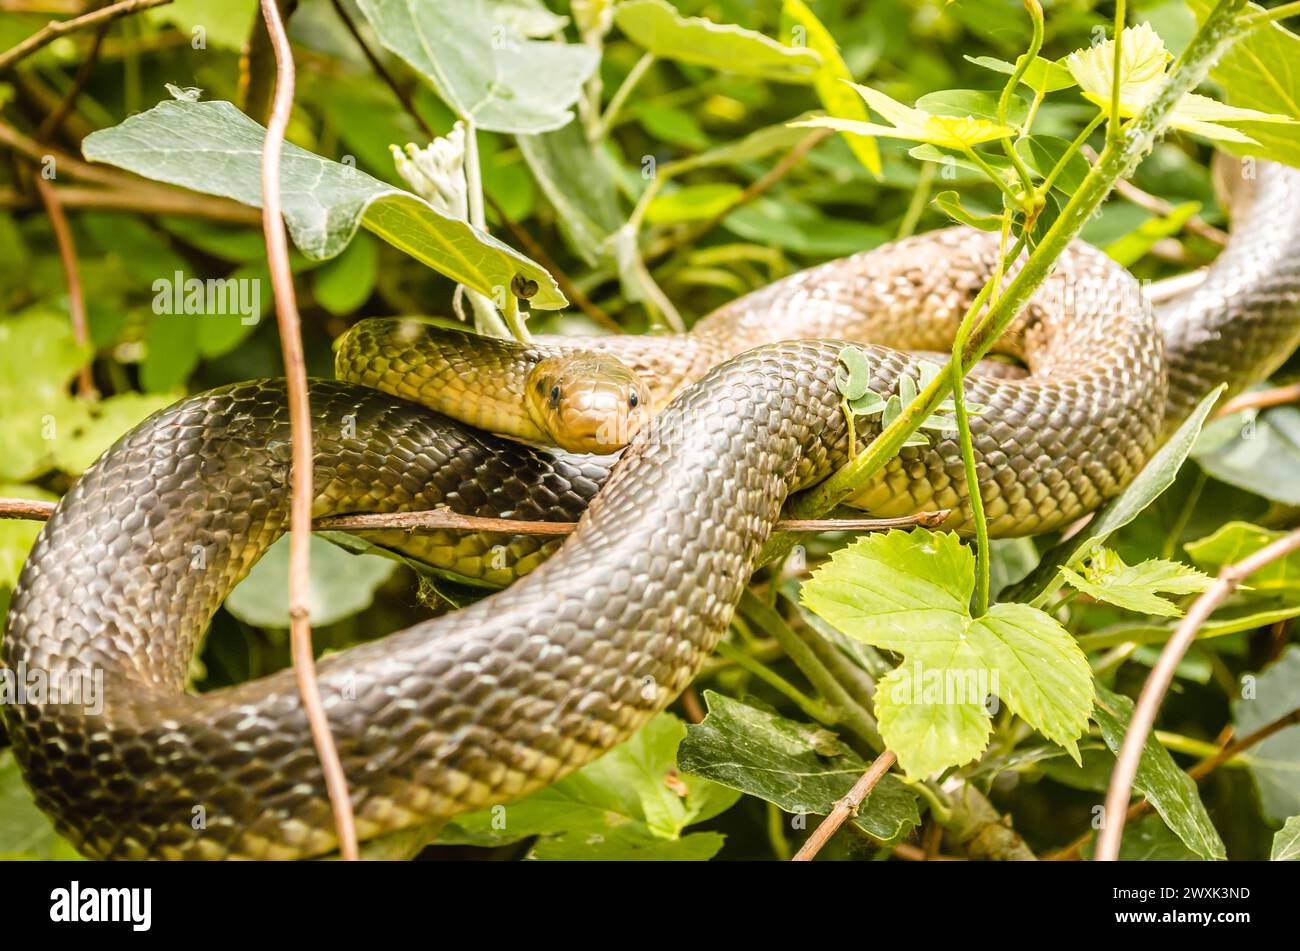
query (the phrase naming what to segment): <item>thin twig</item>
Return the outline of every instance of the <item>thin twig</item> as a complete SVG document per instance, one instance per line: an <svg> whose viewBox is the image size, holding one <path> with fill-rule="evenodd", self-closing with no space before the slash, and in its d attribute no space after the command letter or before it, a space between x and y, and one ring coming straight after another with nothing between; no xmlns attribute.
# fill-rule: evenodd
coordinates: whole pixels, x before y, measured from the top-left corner
<svg viewBox="0 0 1300 951"><path fill-rule="evenodd" d="M1294 530L1239 562L1223 567L1212 586L1199 596L1166 644L1142 688L1119 753L1105 801L1104 810L1107 821L1098 839L1095 861L1117 861L1134 779L1147 738L1151 731L1161 702L1172 681L1176 669L1201 627L1224 600L1252 573L1300 548L1300 530Z"/></svg>
<svg viewBox="0 0 1300 951"><path fill-rule="evenodd" d="M573 533L577 522L539 521L520 520L460 514L447 509L421 511L327 516L315 519L310 525L314 531L365 531L398 530L411 532L453 530L531 535L563 536ZM951 510L939 510L902 517L881 519L857 518L777 521L776 530L800 532L858 531L881 531L918 526L935 527L946 519ZM45 520L53 514L55 503L15 498L0 498L0 519Z"/></svg>
<svg viewBox="0 0 1300 951"><path fill-rule="evenodd" d="M8 70L25 57L37 51L59 37L78 30L114 20L122 16L170 3L173 0L124 0L118 3L95 10L70 20L52 21L39 31L0 55L0 73Z"/></svg>
<svg viewBox="0 0 1300 951"><path fill-rule="evenodd" d="M854 816L872 789L896 762L896 754L886 749L875 760L844 797L836 802L831 812L818 826L795 855L792 861L811 861L834 834L850 817Z"/></svg>
<svg viewBox="0 0 1300 951"><path fill-rule="evenodd" d="M1187 770L1188 775L1198 784L1217 769L1243 752L1286 728L1300 723L1300 707L1263 726L1238 740L1221 742L1219 751L1202 760ZM1046 857L1051 861L1071 860L1078 857L1081 850L1092 838L1092 832L1087 832L1071 843ZM1151 812L1153 808L1149 800L1144 798L1131 804L1126 813L1126 821L1131 822Z"/></svg>
<svg viewBox="0 0 1300 951"><path fill-rule="evenodd" d="M312 644L309 610L310 583L309 552L313 490L313 455L310 409L302 341L282 209L280 165L285 133L293 107L295 75L292 53L276 0L261 0L261 9L276 57L275 93L262 156L263 225L287 382L292 444L292 490L290 532L289 599L291 650L300 695L316 748L334 816L341 858L349 861L359 858L355 822L346 780L321 699Z"/></svg>
<svg viewBox="0 0 1300 951"><path fill-rule="evenodd" d="M89 347L90 341L86 312L74 241L67 220L54 189L38 170L33 177L38 194L49 218L61 259L68 290L69 311L74 339L79 346ZM77 378L78 394L84 398L94 398L96 394L90 362L86 360L79 368Z"/></svg>
<svg viewBox="0 0 1300 951"><path fill-rule="evenodd" d="M112 26L112 21L104 21L97 29L89 50L81 64L71 86L57 106L40 125L36 137L41 140L47 140L59 129L66 118L73 110L78 98L88 83L96 67L104 40Z"/></svg>
<svg viewBox="0 0 1300 951"><path fill-rule="evenodd" d="M1222 417L1252 409L1261 409L1300 401L1300 383L1260 391L1243 393L1229 400L1216 410L1215 417Z"/></svg>

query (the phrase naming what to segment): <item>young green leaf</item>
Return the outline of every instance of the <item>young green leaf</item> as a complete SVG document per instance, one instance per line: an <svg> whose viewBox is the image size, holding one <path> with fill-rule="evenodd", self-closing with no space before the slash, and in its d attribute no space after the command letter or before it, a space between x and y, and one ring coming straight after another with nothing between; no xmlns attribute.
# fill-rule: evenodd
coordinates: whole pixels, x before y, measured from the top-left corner
<svg viewBox="0 0 1300 951"><path fill-rule="evenodd" d="M822 62L815 50L785 46L762 34L730 24L720 24L701 17L684 17L663 0L628 0L617 6L614 16L616 24L633 41L657 56L728 71L788 82L809 82Z"/></svg>
<svg viewBox="0 0 1300 951"><path fill-rule="evenodd" d="M1287 818L1283 828L1274 835L1270 856L1271 861L1300 861L1300 816L1292 816Z"/></svg>
<svg viewBox="0 0 1300 951"><path fill-rule="evenodd" d="M1062 568L1062 576L1074 587L1094 598L1135 612L1170 617L1180 617L1183 611L1160 593L1183 595L1204 591L1213 583L1212 577L1178 562L1153 558L1133 566L1127 565L1117 553L1104 547L1093 555L1083 575L1069 568Z"/></svg>
<svg viewBox="0 0 1300 951"><path fill-rule="evenodd" d="M1165 748L1152 736L1148 736L1134 780L1134 787L1144 794L1169 827L1190 848L1203 858L1213 860L1226 858L1225 848L1199 796L1195 782L1179 768ZM1108 747L1117 756L1128 729L1134 706L1133 700L1096 685L1097 698L1093 716Z"/></svg>
<svg viewBox="0 0 1300 951"><path fill-rule="evenodd" d="M763 799L794 815L826 815L864 773L868 764L824 728L791 720L711 691L703 692L708 714L701 723L690 726L678 752L678 765L686 772ZM897 778L886 773L851 819L865 833L887 843L899 840L920 823L916 794Z"/></svg>
<svg viewBox="0 0 1300 951"><path fill-rule="evenodd" d="M864 103L846 84L854 78L843 60L834 39L803 0L784 0L782 7L783 36L796 39L796 28L802 31L801 38L806 45L821 56L821 64L813 75L814 89L822 105L832 117L866 122L868 116ZM881 178L882 169L878 146L873 137L844 132L843 136L853 153L875 178Z"/></svg>
<svg viewBox="0 0 1300 951"><path fill-rule="evenodd" d="M916 100L915 107L932 115L956 117L968 116L986 119L996 123L998 119L999 100L997 95L982 90L966 89L948 89L925 94ZM1008 107L1007 121L1018 126L1025 120L1029 105L1019 98L1013 98Z"/></svg>
<svg viewBox="0 0 1300 951"><path fill-rule="evenodd" d="M662 192L653 199L645 211L645 220L652 224L667 225L708 219L727 210L742 193L741 187L733 183L718 182L684 186L670 192Z"/></svg>
<svg viewBox="0 0 1300 951"><path fill-rule="evenodd" d="M839 354L836 375L837 387L842 396L851 401L859 399L867 393L870 385L870 365L867 355L856 346L845 346Z"/></svg>
<svg viewBox="0 0 1300 951"><path fill-rule="evenodd" d="M1192 201L1176 206L1169 214L1148 219L1127 235L1107 245L1104 250L1107 255L1126 267L1131 267L1147 254L1159 240L1176 235L1189 220L1201 210L1200 202Z"/></svg>
<svg viewBox="0 0 1300 951"><path fill-rule="evenodd" d="M1015 149L1031 170L1038 173L1039 177L1045 179L1069 151L1072 143L1062 138L1048 135L1033 135L1022 138L1015 143ZM1081 153L1073 152L1052 184L1066 195L1072 194L1079 188L1089 170L1088 162Z"/></svg>
<svg viewBox="0 0 1300 951"><path fill-rule="evenodd" d="M932 198L932 203L957 222L988 232L998 231L1002 225L1002 216L988 214L982 215L969 212L961 205L960 196L956 191L947 190L939 193Z"/></svg>
<svg viewBox="0 0 1300 951"><path fill-rule="evenodd" d="M1021 77L1020 82L1036 92L1044 94L1072 87L1076 82L1067 68L1060 63L1036 56ZM972 63L1006 75L1013 75L1016 69L1028 54L1022 54L1015 64L1010 63L991 56L962 57Z"/></svg>
<svg viewBox="0 0 1300 951"><path fill-rule="evenodd" d="M1015 134L1015 129L988 119L968 116L935 115L921 109L905 106L883 93L868 86L851 84L871 109L883 116L891 125L887 126L871 123L831 117L816 117L791 123L798 126L824 127L857 134L916 141L944 148L963 150L980 143L1008 137Z"/></svg>
<svg viewBox="0 0 1300 951"><path fill-rule="evenodd" d="M1300 410L1294 406L1277 406L1212 420L1205 427L1192 452L1193 458L1214 478L1286 505L1300 505L1300 482L1294 475L1300 468Z"/></svg>
<svg viewBox="0 0 1300 951"><path fill-rule="evenodd" d="M850 637L903 655L903 664L882 681L875 702L882 735L908 775L921 776L974 759L984 749L991 724L984 697L995 694L1032 726L1077 758L1076 742L1086 726L1093 700L1092 677L1081 649L1053 617L1022 605L998 604L981 618L972 618L968 607L975 588L974 557L954 534L915 529L865 537L841 550L802 587L801 600L807 607Z"/></svg>
<svg viewBox="0 0 1300 951"><path fill-rule="evenodd" d="M1233 699L1231 707L1235 736L1246 736L1300 707L1300 646L1291 643L1278 659L1258 673L1242 677L1240 695ZM1300 726L1293 725L1274 733L1249 751L1247 766L1258 792L1261 811L1269 822L1279 822L1300 812L1300 788L1295 778L1300 771Z"/></svg>

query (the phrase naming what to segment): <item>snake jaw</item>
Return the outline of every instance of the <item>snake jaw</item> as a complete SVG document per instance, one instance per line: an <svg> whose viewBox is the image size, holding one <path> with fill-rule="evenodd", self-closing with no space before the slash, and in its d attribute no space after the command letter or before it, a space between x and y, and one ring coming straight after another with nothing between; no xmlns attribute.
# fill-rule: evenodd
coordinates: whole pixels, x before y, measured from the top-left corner
<svg viewBox="0 0 1300 951"><path fill-rule="evenodd" d="M649 418L653 401L645 383L621 361L606 355L582 352L544 358L529 373L525 388L525 403L531 420L553 445L572 452L607 454L620 450L633 438Z"/></svg>

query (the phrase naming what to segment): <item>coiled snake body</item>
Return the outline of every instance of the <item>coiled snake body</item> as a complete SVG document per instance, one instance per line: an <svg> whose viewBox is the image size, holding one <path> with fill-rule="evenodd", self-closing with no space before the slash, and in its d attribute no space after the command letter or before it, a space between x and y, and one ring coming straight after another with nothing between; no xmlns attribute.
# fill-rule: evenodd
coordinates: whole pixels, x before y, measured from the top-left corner
<svg viewBox="0 0 1300 951"><path fill-rule="evenodd" d="M559 778L624 739L685 687L722 634L786 497L821 480L845 461L848 438L834 375L841 344L821 337L860 340L873 363L872 389L888 395L916 358L894 349L945 350L966 306L995 262L993 237L954 228L805 271L730 304L681 337L582 340L642 373L656 407L675 395L617 462L498 439L370 387L346 382L313 382L316 515L448 507L469 514L582 521L563 546L535 537L375 534L459 575L498 583L526 578L468 608L323 659L321 689L351 789L361 837L368 838L521 796ZM214 610L287 524L290 439L282 382L266 379L187 397L129 432L76 482L40 535L12 599L2 657L10 668L46 672L51 682L90 671L103 675L102 709L32 700L3 711L13 747L39 804L86 855L118 858L310 857L335 849L333 818L290 672L199 696L185 692L190 662ZM1201 287L1153 320L1132 277L1092 248L1074 244L999 346L1029 366L1023 379L976 373L969 397L988 408L972 424L990 528L1000 535L1045 531L1086 513L1119 491L1145 462L1170 422L1220 380L1237 387L1272 372L1296 345L1300 329L1300 173L1266 166L1230 244ZM905 449L856 500L881 516L952 505L951 528L968 519L958 447L934 436L930 447ZM383 320L359 326L339 355L348 376L404 394L416 379L448 374L408 324ZM573 342L541 340L533 364ZM858 440L870 440L877 424L860 418Z"/></svg>

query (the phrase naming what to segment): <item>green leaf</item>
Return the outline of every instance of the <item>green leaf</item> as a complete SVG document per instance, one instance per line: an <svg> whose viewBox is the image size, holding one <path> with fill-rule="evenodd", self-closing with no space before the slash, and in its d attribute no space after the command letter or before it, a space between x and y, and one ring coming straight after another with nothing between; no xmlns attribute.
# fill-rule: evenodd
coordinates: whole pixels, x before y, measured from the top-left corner
<svg viewBox="0 0 1300 951"><path fill-rule="evenodd" d="M1067 567L1062 569L1063 578L1076 588L1094 598L1136 612L1177 618L1183 613L1178 606L1166 598L1160 596L1160 592L1182 595L1204 591L1214 582L1210 577L1181 563L1162 559L1151 559L1129 567L1114 550L1102 548L1093 556L1083 576Z"/></svg>
<svg viewBox="0 0 1300 951"><path fill-rule="evenodd" d="M1275 834L1272 845L1270 856L1271 861L1300 861L1300 816L1292 816L1287 818L1284 827Z"/></svg>
<svg viewBox="0 0 1300 951"><path fill-rule="evenodd" d="M678 752L680 769L769 802L794 815L826 815L864 773L869 765L824 728L794 721L708 690L703 695L709 712L702 723L690 726ZM894 842L908 834L920 821L915 793L893 775L885 774L851 820L861 829L881 841Z"/></svg>
<svg viewBox="0 0 1300 951"><path fill-rule="evenodd" d="M592 148L578 124L572 123L562 129L540 135L520 136L518 140L524 158L546 197L554 207L561 231L572 248L590 265L595 265L605 252L605 243L623 223L614 181L608 166Z"/></svg>
<svg viewBox="0 0 1300 951"><path fill-rule="evenodd" d="M1185 548L1194 562L1210 572L1217 572L1226 566L1241 560L1282 537L1286 532L1267 529L1250 523L1233 520L1221 526L1208 536L1186 543ZM1240 593L1248 596L1285 595L1300 598L1300 553L1294 552L1263 566L1247 579L1248 588Z"/></svg>
<svg viewBox="0 0 1300 951"><path fill-rule="evenodd" d="M860 399L868 393L870 382L870 365L867 355L858 347L850 345L843 348L838 355L838 363L836 369L836 379L837 387L842 396L851 401Z"/></svg>
<svg viewBox="0 0 1300 951"><path fill-rule="evenodd" d="M1189 220L1201 210L1200 202L1190 201L1173 208L1168 215L1149 218L1136 229L1123 237L1107 245L1104 249L1105 253L1120 264L1130 268L1150 251L1157 241L1177 234Z"/></svg>
<svg viewBox="0 0 1300 951"><path fill-rule="evenodd" d="M1205 420L1225 387L1220 386L1203 398L1196 408L1152 457L1127 488L1098 511L1088 523L1072 537L1054 547L1042 556L1039 565L1027 578L1004 595L1005 599L1026 602L1033 601L1052 587L1062 567L1071 567L1078 564L1117 530L1127 524L1170 486L1189 453Z"/></svg>
<svg viewBox="0 0 1300 951"><path fill-rule="evenodd" d="M371 604L376 589L389 578L397 566L394 560L373 555L353 555L313 535L311 542L308 604L312 623L316 625L330 624L360 612ZM224 606L235 616L246 623L259 627L288 628L290 624L288 597L288 536L276 542L228 597Z"/></svg>
<svg viewBox="0 0 1300 951"><path fill-rule="evenodd" d="M965 89L946 89L925 94L916 100L915 108L937 116L961 117L970 116L985 119L996 123L998 118L998 96L983 90ZM1013 97L1008 106L1007 122L1019 126L1025 119L1029 105L1019 98Z"/></svg>
<svg viewBox="0 0 1300 951"><path fill-rule="evenodd" d="M974 557L955 535L919 529L867 536L835 552L802 588L801 601L849 637L904 655L902 664L881 681L875 700L881 733L909 776L919 777L972 760L984 750L992 725L984 697L994 694L1033 727L1078 758L1076 741L1085 729L1093 698L1091 673L1082 651L1055 618L1023 605L998 604L982 617L972 618L968 609L975 584Z"/></svg>
<svg viewBox="0 0 1300 951"><path fill-rule="evenodd" d="M449 217L411 193L396 189L354 168L322 158L286 142L281 167L285 219L292 238L307 257L318 260L339 255L362 225L397 247L449 277L490 297L519 274L537 283L539 290L529 302L534 309L559 309L567 303L546 269L462 220ZM260 156L265 130L227 102L187 102L172 99L85 138L83 145L85 156L147 177L260 207Z"/></svg>
<svg viewBox="0 0 1300 951"><path fill-rule="evenodd" d="M740 795L704 778L677 775L675 759L687 728L672 714L660 713L628 741L567 778L514 803L459 817L440 832L439 843L499 846L540 835L528 857L543 860L705 860L715 855L724 840L719 833L681 834L686 826L712 818L731 807Z"/></svg>
<svg viewBox="0 0 1300 951"><path fill-rule="evenodd" d="M1143 861L1201 861L1202 857L1187 847L1158 815L1150 815L1126 825L1118 857L1120 862ZM1097 842L1094 836L1080 851L1084 860L1092 860Z"/></svg>
<svg viewBox="0 0 1300 951"><path fill-rule="evenodd" d="M684 186L673 191L656 195L647 208L645 214L646 220L652 224L667 225L710 219L731 207L742 193L741 187L733 183L720 182Z"/></svg>
<svg viewBox="0 0 1300 951"><path fill-rule="evenodd" d="M1201 801L1194 781L1178 767L1168 752L1152 735L1147 738L1134 781L1135 788L1145 795L1168 826L1188 847L1205 859L1218 860L1227 858L1224 845ZM1097 698L1093 716L1108 747L1117 757L1129 725L1134 706L1133 701L1097 685Z"/></svg>
<svg viewBox="0 0 1300 951"><path fill-rule="evenodd" d="M1192 452L1193 458L1214 478L1286 505L1300 505L1300 481L1294 477L1300 469L1300 410L1292 406L1278 406L1212 420L1206 426Z"/></svg>
<svg viewBox="0 0 1300 951"><path fill-rule="evenodd" d="M761 198L733 212L725 219L724 226L730 231L747 240L814 257L828 257L855 253L875 247L885 242L890 236L885 230L875 225L828 217L811 205L789 199L778 201L767 198Z"/></svg>
<svg viewBox="0 0 1300 951"><path fill-rule="evenodd" d="M1300 813L1300 787L1295 778L1300 771L1300 725L1291 725L1262 740L1246 754L1246 763L1259 795L1261 813L1271 822L1278 822ZM1243 677L1241 695L1231 703L1235 736L1244 737L1300 707L1300 646L1291 643L1275 662L1256 675Z"/></svg>
<svg viewBox="0 0 1300 951"><path fill-rule="evenodd" d="M1033 135L1018 140L1015 144L1016 150L1029 167L1045 179L1071 148L1071 143L1063 138L1047 135ZM1074 152L1054 181L1053 186L1066 195L1072 195L1081 185L1089 170L1088 162L1081 153Z"/></svg>
<svg viewBox="0 0 1300 951"><path fill-rule="evenodd" d="M661 174L677 176L696 169L724 165L736 165L764 158L774 153L786 151L804 138L806 134L784 122L776 125L763 127L745 136L740 140L722 145L699 154L676 160L660 169Z"/></svg>
<svg viewBox="0 0 1300 951"><path fill-rule="evenodd" d="M0 406L5 407L4 425L0 425L0 479L19 482L38 476L52 467L58 432L58 419L73 403L68 386L77 371L91 356L89 349L75 343L67 316L45 311L33 311L0 321Z"/></svg>
<svg viewBox="0 0 1300 951"><path fill-rule="evenodd" d="M1072 87L1077 84L1065 65L1036 56L1019 81L1036 92L1048 93ZM1013 75L1016 69L1028 54L1022 54L1014 64L989 56L970 57L964 56L967 61L1006 75Z"/></svg>
<svg viewBox="0 0 1300 951"><path fill-rule="evenodd" d="M372 25L380 42L425 77L453 111L482 130L526 134L550 131L568 124L584 83L599 63L599 51L587 45L525 39L505 17L493 18L493 8L482 0L440 0L436 3L419 3L414 0L358 0L358 6Z"/></svg>
<svg viewBox="0 0 1300 951"><path fill-rule="evenodd" d="M831 116L850 120L865 121L869 118L864 101L847 84L854 78L840 54L835 40L808 6L801 0L782 0L782 36L796 37L795 27L802 29L802 38L808 47L821 56L821 63L813 77L814 89L822 105ZM881 179L882 171L879 150L874 138L846 132L842 134L851 151L875 178Z"/></svg>
<svg viewBox="0 0 1300 951"><path fill-rule="evenodd" d="M70 474L79 474L86 469L121 436L153 413L173 403L177 394L142 394L126 392L93 402L77 401L66 405L59 419L59 436L54 445L53 460L56 467Z"/></svg>
<svg viewBox="0 0 1300 951"><path fill-rule="evenodd" d="M58 835L49 819L38 809L22 779L18 765L11 750L0 750L0 860L78 860L80 856L69 842Z"/></svg>
<svg viewBox="0 0 1300 951"><path fill-rule="evenodd" d="M996 231L1001 228L1002 220L1001 216L992 214L980 215L969 212L962 207L959 194L955 191L947 190L939 193L933 197L932 203L954 220L960 223L988 232Z"/></svg>
<svg viewBox="0 0 1300 951"><path fill-rule="evenodd" d="M630 39L657 56L717 69L786 82L808 82L822 61L813 50L787 47L762 34L729 24L719 24L704 18L682 16L665 0L627 0L616 7L614 18L617 25Z"/></svg>
<svg viewBox="0 0 1300 951"><path fill-rule="evenodd" d="M349 315L364 303L373 294L378 274L378 245L366 235L358 235L342 254L312 273L312 290L316 301L330 313L339 316Z"/></svg>
<svg viewBox="0 0 1300 951"><path fill-rule="evenodd" d="M1300 72L1295 65L1300 59L1300 38L1280 23L1271 23L1252 30L1237 39L1224 52L1210 72L1210 77L1222 87L1224 98L1229 104L1300 120ZM1232 123L1258 143L1254 145L1228 142L1224 147L1237 155L1255 155L1293 166L1300 164L1300 125L1284 125L1271 122L1244 121ZM1211 0L1186 0L1199 22L1203 21L1213 7ZM1242 15L1264 12L1264 8L1254 3L1248 3Z"/></svg>

